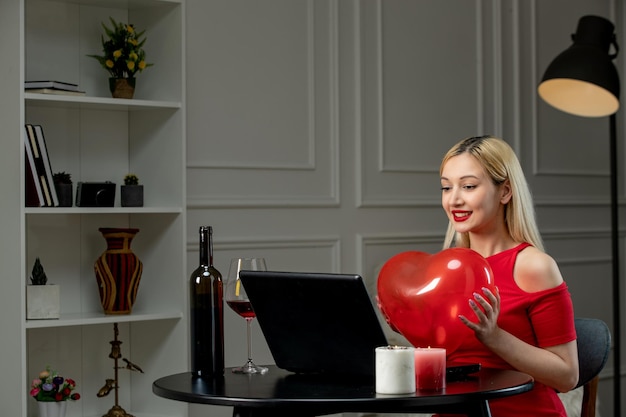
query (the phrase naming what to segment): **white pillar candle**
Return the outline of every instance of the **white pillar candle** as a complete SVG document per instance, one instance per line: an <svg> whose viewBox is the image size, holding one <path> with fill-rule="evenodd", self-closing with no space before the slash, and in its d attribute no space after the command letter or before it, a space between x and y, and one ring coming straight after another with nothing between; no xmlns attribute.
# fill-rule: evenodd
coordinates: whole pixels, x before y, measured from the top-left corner
<svg viewBox="0 0 626 417"><path fill-rule="evenodd" d="M376 392L384 394L398 394L413 393L416 389L414 347L392 346L376 347L375 354Z"/></svg>
<svg viewBox="0 0 626 417"><path fill-rule="evenodd" d="M416 388L420 390L440 390L445 388L446 364L446 350L442 348L432 348L415 348L414 354L415 356L415 366Z"/></svg>

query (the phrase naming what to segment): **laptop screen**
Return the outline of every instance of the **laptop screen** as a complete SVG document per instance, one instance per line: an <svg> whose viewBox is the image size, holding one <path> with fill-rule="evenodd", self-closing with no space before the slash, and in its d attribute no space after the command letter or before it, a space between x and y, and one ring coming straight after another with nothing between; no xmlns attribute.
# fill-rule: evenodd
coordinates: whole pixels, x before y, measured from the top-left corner
<svg viewBox="0 0 626 417"><path fill-rule="evenodd" d="M277 366L290 371L300 373L327 373L365 375L374 375L375 363L375 347L388 345L386 338L361 276L344 274L260 271L240 271L240 277L257 317L258 322Z"/></svg>

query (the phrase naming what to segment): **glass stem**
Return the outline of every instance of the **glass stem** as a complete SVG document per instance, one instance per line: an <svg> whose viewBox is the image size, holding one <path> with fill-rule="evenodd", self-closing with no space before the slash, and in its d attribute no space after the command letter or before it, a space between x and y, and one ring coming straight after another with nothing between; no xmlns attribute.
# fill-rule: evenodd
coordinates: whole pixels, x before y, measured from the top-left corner
<svg viewBox="0 0 626 417"><path fill-rule="evenodd" d="M248 362L252 362L251 351L251 326L252 318L246 318L247 330L247 340L248 358Z"/></svg>

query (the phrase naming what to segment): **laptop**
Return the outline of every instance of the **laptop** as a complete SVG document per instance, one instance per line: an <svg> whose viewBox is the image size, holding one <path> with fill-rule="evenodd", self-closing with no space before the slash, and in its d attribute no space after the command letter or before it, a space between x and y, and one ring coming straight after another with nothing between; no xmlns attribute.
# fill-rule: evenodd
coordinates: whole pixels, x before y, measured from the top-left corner
<svg viewBox="0 0 626 417"><path fill-rule="evenodd" d="M375 348L388 344L384 333L361 276L357 275L301 272L249 271L241 270L240 278L253 307L259 324L276 364L280 368L296 373L313 373L355 375L375 375Z"/></svg>

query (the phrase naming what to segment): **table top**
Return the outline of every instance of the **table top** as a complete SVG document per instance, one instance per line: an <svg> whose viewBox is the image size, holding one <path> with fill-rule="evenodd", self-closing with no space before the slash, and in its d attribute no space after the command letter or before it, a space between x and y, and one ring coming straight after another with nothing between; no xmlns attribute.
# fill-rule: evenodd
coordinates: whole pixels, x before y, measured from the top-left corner
<svg viewBox="0 0 626 417"><path fill-rule="evenodd" d="M519 394L532 390L534 380L528 375L520 372L485 368L461 381L449 382L443 391L418 391L414 393L397 395L381 394L375 392L375 377L369 376L306 375L292 373L270 365L266 375L248 375L232 373L232 368L227 368L223 378L207 379L196 378L189 372L162 377L153 383L153 393L164 398L192 403L208 404L248 408L305 409L311 414L317 415L344 412L440 412L447 410L453 410L455 405L484 402L491 399Z"/></svg>

